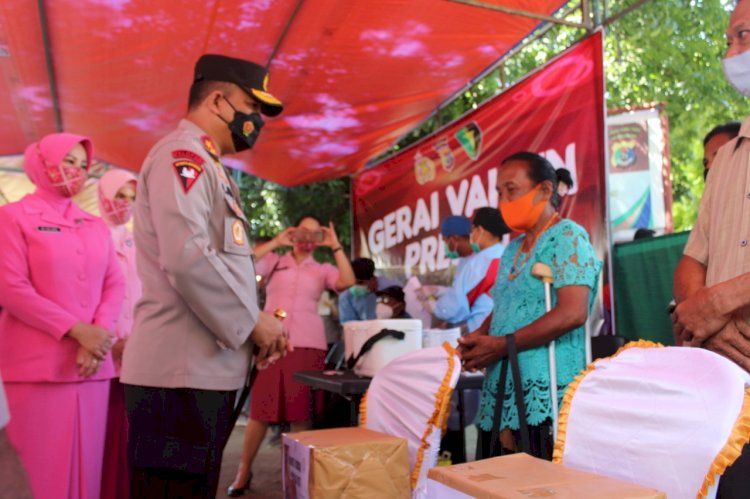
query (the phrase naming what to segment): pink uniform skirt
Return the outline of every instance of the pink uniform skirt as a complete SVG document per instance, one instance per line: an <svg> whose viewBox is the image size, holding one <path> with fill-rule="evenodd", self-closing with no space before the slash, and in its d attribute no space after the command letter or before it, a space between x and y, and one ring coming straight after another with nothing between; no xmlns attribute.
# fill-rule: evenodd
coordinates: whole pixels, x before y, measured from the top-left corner
<svg viewBox="0 0 750 499"><path fill-rule="evenodd" d="M307 370L323 370L326 352L322 350L309 348L297 348L292 352L266 369L259 371L251 392L251 419L270 423L311 421L310 390L309 386L297 382L292 378L295 372Z"/></svg>
<svg viewBox="0 0 750 499"><path fill-rule="evenodd" d="M5 387L11 418L6 430L10 440L18 451L23 465L28 475L34 497L48 499L100 499L100 492L110 380L71 383L30 383L6 382Z"/></svg>

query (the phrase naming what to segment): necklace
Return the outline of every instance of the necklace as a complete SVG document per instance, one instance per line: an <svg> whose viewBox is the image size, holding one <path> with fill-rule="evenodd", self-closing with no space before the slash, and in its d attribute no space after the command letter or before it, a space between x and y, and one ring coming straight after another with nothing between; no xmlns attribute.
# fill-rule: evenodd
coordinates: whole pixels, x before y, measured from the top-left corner
<svg viewBox="0 0 750 499"><path fill-rule="evenodd" d="M508 280L513 281L520 273L524 267L538 241L544 232L556 222L559 218L559 214L554 213L543 227L536 238L521 262L519 264L518 260L520 256L522 247L522 243L520 243L515 255L513 264L508 275Z"/></svg>

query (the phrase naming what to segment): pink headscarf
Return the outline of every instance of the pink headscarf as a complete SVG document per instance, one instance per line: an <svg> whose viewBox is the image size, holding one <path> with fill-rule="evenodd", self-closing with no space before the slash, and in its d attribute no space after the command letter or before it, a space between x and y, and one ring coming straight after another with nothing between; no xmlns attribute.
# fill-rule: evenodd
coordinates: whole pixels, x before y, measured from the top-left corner
<svg viewBox="0 0 750 499"><path fill-rule="evenodd" d="M93 143L88 137L67 133L56 133L47 135L40 140L31 144L26 148L24 158L24 168L28 177L37 187L37 193L50 202L67 206L71 201L69 197L65 197L56 190L46 172L44 162L48 164L59 165L68 153L78 144L82 144L86 152L89 167L93 159Z"/></svg>
<svg viewBox="0 0 750 499"><path fill-rule="evenodd" d="M109 226L115 226L125 224L129 219L132 206L126 207L124 202L115 199L117 192L124 186L130 182L136 183L137 179L135 175L127 171L119 169L114 169L106 172L99 181L97 188L97 192L98 204L101 216L106 221Z"/></svg>

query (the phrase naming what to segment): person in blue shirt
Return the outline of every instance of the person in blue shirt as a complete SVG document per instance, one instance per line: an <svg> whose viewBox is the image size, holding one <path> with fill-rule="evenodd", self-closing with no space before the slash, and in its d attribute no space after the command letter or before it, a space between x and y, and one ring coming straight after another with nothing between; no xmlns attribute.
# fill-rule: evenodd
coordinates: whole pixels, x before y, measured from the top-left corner
<svg viewBox="0 0 750 499"><path fill-rule="evenodd" d="M376 318L376 305L377 299L375 293L378 289L378 280L375 276L375 265L372 259L366 258L359 258L352 261L352 266L356 280L355 285L343 292L339 297L339 317L342 324L349 321L360 320L371 320Z"/></svg>
<svg viewBox="0 0 750 499"><path fill-rule="evenodd" d="M444 219L441 225L441 235L444 242L444 250L446 258L457 262L454 273L455 279L461 274L462 270L474 253L469 238L472 229L471 222L466 216L453 215ZM426 309L442 323L433 323L435 327L444 327L449 323L445 319L460 314L456 309L461 306L456 299L451 295L452 289L438 293L433 286L422 286L419 297ZM438 300L437 295L446 297ZM436 300L441 304L436 305ZM439 313L434 311L439 308Z"/></svg>
<svg viewBox="0 0 750 499"><path fill-rule="evenodd" d="M485 207L476 210L470 228L468 241L472 254L457 270L451 288L447 291L434 303L433 315L451 325L462 325L464 332L475 331L492 311L493 303L488 293L494 282L504 248L501 239L509 230L497 208Z"/></svg>

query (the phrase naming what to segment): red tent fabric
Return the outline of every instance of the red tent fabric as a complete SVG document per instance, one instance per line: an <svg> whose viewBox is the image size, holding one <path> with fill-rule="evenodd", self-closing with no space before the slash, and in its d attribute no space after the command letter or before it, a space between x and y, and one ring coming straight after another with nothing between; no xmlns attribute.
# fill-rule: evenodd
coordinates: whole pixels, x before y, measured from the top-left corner
<svg viewBox="0 0 750 499"><path fill-rule="evenodd" d="M0 154L20 153L27 143L56 130L56 113L64 130L93 136L100 160L137 171L149 147L184 114L194 61L206 51L247 58L265 65L271 57L269 90L287 105L284 114L268 122L254 151L227 160L229 165L288 186L343 176L361 170L369 159L381 153L397 139L422 121L440 104L531 32L540 21L442 0L266 0L186 2L175 0L46 0L44 13L33 0L2 0L0 10ZM566 3L559 0L484 0L521 10L548 15Z"/></svg>

